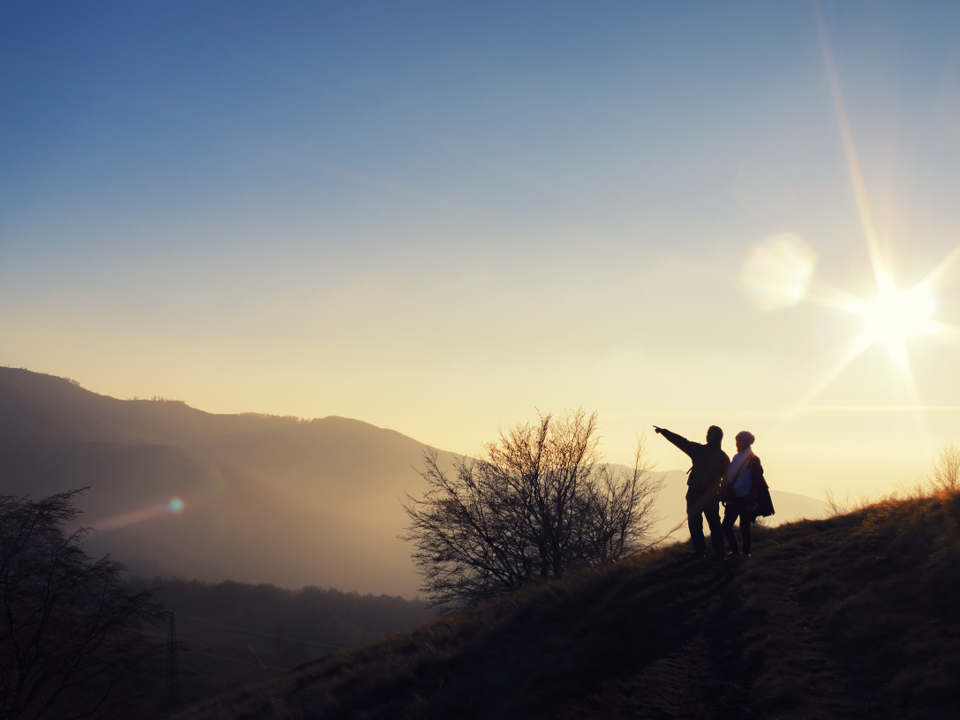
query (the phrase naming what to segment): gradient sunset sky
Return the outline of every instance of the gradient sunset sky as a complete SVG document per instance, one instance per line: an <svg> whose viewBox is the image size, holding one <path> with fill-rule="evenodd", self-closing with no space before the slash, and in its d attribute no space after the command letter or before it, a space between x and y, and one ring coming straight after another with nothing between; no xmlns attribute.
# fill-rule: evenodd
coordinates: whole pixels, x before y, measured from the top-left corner
<svg viewBox="0 0 960 720"><path fill-rule="evenodd" d="M728 433L751 429L773 487L806 494L887 491L928 471L941 446L960 439L960 287L960 191L960 3L824 2L800 2L565 3L335 2L8 2L0 6L0 363L73 378L92 391L123 398L163 396L209 411L355 417L448 450L473 454L503 426L566 408L598 409L608 459L627 462L637 433L644 433L659 469L687 468L684 456L650 431L655 422L699 441L712 422ZM913 288L938 268L918 313L901 320L907 355L850 300L875 298L881 269L901 291Z"/></svg>

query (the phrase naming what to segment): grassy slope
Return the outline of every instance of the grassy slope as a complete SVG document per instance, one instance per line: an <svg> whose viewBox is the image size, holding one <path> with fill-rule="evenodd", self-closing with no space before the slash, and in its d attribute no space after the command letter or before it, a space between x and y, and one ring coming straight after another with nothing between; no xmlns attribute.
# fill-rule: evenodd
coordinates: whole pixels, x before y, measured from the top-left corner
<svg viewBox="0 0 960 720"><path fill-rule="evenodd" d="M656 718L676 717L849 718L958 717L960 687L960 496L885 502L845 516L759 531L753 560L740 564L687 560L683 546L675 546L599 571L543 586L360 649L326 657L269 682L209 702L180 715L185 720L221 718L453 718L457 717Z"/></svg>

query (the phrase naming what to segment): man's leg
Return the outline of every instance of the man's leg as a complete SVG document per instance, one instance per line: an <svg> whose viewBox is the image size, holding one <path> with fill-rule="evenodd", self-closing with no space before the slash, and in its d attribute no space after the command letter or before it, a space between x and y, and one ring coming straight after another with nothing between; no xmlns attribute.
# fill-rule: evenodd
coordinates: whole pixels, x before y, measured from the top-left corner
<svg viewBox="0 0 960 720"><path fill-rule="evenodd" d="M699 496L688 492L686 497L688 525L694 550L694 553L702 556L705 552L705 540L702 523L702 509Z"/></svg>
<svg viewBox="0 0 960 720"><path fill-rule="evenodd" d="M703 513L707 520L711 533L711 543L715 557L722 559L724 556L724 542L719 511L719 500L716 496L704 498L703 507Z"/></svg>
<svg viewBox="0 0 960 720"><path fill-rule="evenodd" d="M731 502L726 506L722 523L722 530L725 537L730 544L732 552L736 555L739 554L738 544L734 529L734 524L738 515L735 503Z"/></svg>

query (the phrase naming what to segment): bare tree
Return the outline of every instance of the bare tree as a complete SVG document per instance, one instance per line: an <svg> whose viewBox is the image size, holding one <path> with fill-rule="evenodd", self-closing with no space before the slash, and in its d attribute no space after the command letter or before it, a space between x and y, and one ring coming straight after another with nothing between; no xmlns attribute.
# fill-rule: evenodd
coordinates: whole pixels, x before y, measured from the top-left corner
<svg viewBox="0 0 960 720"><path fill-rule="evenodd" d="M122 566L106 557L95 561L79 547L85 529L68 534L62 528L78 516L72 500L79 491L70 491L36 501L0 495L0 701L0 718L9 719L106 717L137 690L135 681L148 673L159 648L140 631L145 625L162 622L163 612L150 593L133 594L125 590L121 581Z"/></svg>
<svg viewBox="0 0 960 720"><path fill-rule="evenodd" d="M953 442L942 449L938 459L934 461L933 475L930 481L935 490L953 492L960 489L960 449Z"/></svg>
<svg viewBox="0 0 960 720"><path fill-rule="evenodd" d="M536 423L520 424L485 446L483 459L458 458L451 474L440 467L437 451L429 450L424 453L425 470L421 474L429 485L423 499L408 497L404 506L411 524L403 538L414 543L413 557L423 577L423 588L436 608L452 609L512 591L534 580L562 577L568 568L612 562L642 548L656 520L653 504L662 484L646 474L642 441L638 439L633 470L605 465L598 447L596 412L588 417L581 409L558 419L541 413Z"/></svg>

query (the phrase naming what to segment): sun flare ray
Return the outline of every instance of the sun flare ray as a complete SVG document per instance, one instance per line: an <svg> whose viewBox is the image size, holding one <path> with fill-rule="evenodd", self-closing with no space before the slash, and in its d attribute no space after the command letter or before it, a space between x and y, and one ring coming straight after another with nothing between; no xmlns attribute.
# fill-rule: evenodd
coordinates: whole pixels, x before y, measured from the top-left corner
<svg viewBox="0 0 960 720"><path fill-rule="evenodd" d="M813 7L830 88L847 164L859 214L875 275L879 278L884 271L881 252L867 192L855 146L837 70L827 32L825 19L819 1L814 0Z"/></svg>
<svg viewBox="0 0 960 720"><path fill-rule="evenodd" d="M960 259L960 243L921 281L921 284L931 287Z"/></svg>
<svg viewBox="0 0 960 720"><path fill-rule="evenodd" d="M952 347L960 347L960 327L946 323L936 322L937 332L936 339Z"/></svg>
<svg viewBox="0 0 960 720"><path fill-rule="evenodd" d="M922 416L922 407L907 352L908 341L916 337L930 337L960 344L960 329L937 322L932 317L937 306L932 287L960 258L960 244L919 283L908 291L899 289L884 264L863 175L857 154L822 9L818 0L814 0L813 8L831 93L854 195L877 286L877 294L871 298L852 298L830 288L822 288L806 297L806 302L843 310L859 317L863 323L860 333L856 336L844 356L821 378L798 404L784 416L784 421L799 414L873 344L883 344L893 365L899 369L916 414L921 433L927 438L926 424Z"/></svg>
<svg viewBox="0 0 960 720"><path fill-rule="evenodd" d="M801 414L820 393L824 391L859 355L862 351L856 352L852 349L824 375L793 408L787 411L771 431L775 433L783 423Z"/></svg>

